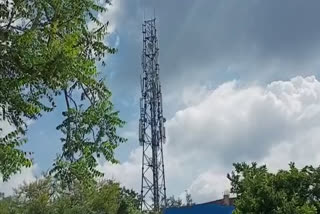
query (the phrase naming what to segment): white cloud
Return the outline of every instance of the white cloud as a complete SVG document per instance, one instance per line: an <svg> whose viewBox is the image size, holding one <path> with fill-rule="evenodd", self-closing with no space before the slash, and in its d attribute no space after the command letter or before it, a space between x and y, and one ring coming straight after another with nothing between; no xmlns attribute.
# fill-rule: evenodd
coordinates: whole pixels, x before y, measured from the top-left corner
<svg viewBox="0 0 320 214"><path fill-rule="evenodd" d="M37 165L36 164L29 168L23 168L20 173L18 173L12 176L9 181L5 182L2 182L1 176L0 179L0 192L5 193L6 197L8 195L12 195L14 191L15 188L17 188L24 183L30 183L36 180L36 172L38 169Z"/></svg>
<svg viewBox="0 0 320 214"><path fill-rule="evenodd" d="M285 139L290 140L294 134L298 134L310 127L318 125L317 120L313 119L319 115L320 101L320 83L313 77L297 77L287 82L274 82L270 84L265 88L257 86L252 86L245 88L238 88L236 82L231 82L221 85L199 104L177 112L175 116L168 122L169 143L171 149L167 152L186 158L184 152L180 150L181 146L188 146L189 149L201 153L201 158L205 155L214 155L219 160L255 159L263 157L270 149L274 145Z"/></svg>
<svg viewBox="0 0 320 214"><path fill-rule="evenodd" d="M168 195L182 196L187 188L197 202L204 202L222 197L222 193L229 185L226 174L232 170L232 163L240 161L256 161L260 163L265 163L273 170L286 167L290 161L295 161L300 166L320 163L320 156L317 152L320 148L319 144L320 138L320 82L313 76L303 78L298 76L288 81L275 81L266 86L257 85L242 87L235 81L224 83L214 90L209 89L205 92L202 87L191 89L187 101L190 106L177 112L167 123L168 142L165 146L166 171L168 191ZM116 166L105 165L104 170L127 186L140 190L141 152L140 148L133 152L128 161ZM200 91L200 96L193 92L196 90Z"/></svg>
<svg viewBox="0 0 320 214"><path fill-rule="evenodd" d="M109 22L108 28L108 32L111 33L113 33L116 29L118 19L117 19L121 13L120 7L121 1L122 0L112 0L111 3L112 4L107 3L105 0L101 0L100 3L100 5L107 9L107 11L103 13L99 13L97 17L100 22L105 24L105 23ZM89 29L93 29L97 28L96 24L92 21L91 20L88 24Z"/></svg>
<svg viewBox="0 0 320 214"><path fill-rule="evenodd" d="M5 136L11 132L15 130L14 126L10 125L8 121L0 120L0 137L4 137Z"/></svg>
<svg viewBox="0 0 320 214"><path fill-rule="evenodd" d="M106 23L108 20L109 22L109 33L111 33L115 31L116 30L117 22L118 21L117 18L121 13L121 0L112 0L111 3L111 5L107 4L104 6L107 8L107 12L105 13L99 13L98 18L98 19L104 23ZM104 2L103 0L102 2Z"/></svg>
<svg viewBox="0 0 320 214"><path fill-rule="evenodd" d="M132 152L128 160L120 164L111 164L107 162L103 163L104 164L99 165L98 169L104 172L105 172L105 178L108 179L112 179L118 181L124 186L131 188L139 192L140 188L140 184L141 170L139 170L141 167L141 160L140 155L142 151L140 147Z"/></svg>
<svg viewBox="0 0 320 214"><path fill-rule="evenodd" d="M5 136L11 132L12 132L16 129L14 125L12 125L6 120L0 120L0 137L4 137ZM26 125L30 127L34 122L34 120L26 118L24 118L24 121ZM2 115L1 116L2 118Z"/></svg>
<svg viewBox="0 0 320 214"><path fill-rule="evenodd" d="M230 184L226 176L225 172L223 173L211 171L210 170L204 172L197 177L192 183L188 189L188 191L197 202L206 202L211 201L214 199L220 198L224 195L223 194L225 191L230 189Z"/></svg>

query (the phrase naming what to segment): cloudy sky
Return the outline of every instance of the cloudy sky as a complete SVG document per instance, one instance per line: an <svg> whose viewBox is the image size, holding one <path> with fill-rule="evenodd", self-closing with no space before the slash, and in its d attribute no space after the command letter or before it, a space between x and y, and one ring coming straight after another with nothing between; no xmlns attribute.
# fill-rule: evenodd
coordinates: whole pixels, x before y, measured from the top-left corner
<svg viewBox="0 0 320 214"><path fill-rule="evenodd" d="M162 83L168 140L165 146L165 155L168 195L182 196L185 190L189 191L196 202L203 202L220 198L224 190L228 188L226 174L232 170L232 163L240 161L255 161L266 164L273 170L286 167L290 161L294 161L300 166L320 163L319 145L320 137L320 28L317 23L320 18L320 1L316 0L183 0L114 0L106 14L101 14L100 19L111 21L109 44L118 47L118 54L107 57L107 67L99 68L107 79L107 83L113 93L113 101L121 116L128 124L119 132L129 139L128 143L120 146L117 151L117 157L122 163L118 165L102 164L98 167L105 172L106 177L117 179L125 185L139 191L141 175L141 149L138 145L137 132L137 123L139 112L138 100L140 95L139 75L141 71L141 51L142 43L141 26L144 16L149 17L153 16L153 8L156 8L157 24L160 43L160 74ZM35 164L33 168L23 170L21 174L15 176L7 183L0 183L0 190L10 194L10 189L25 180L30 181L40 172L49 169L61 146L59 140L60 134L55 129L61 118L58 110L31 124L28 136L30 141L24 148L34 151Z"/></svg>

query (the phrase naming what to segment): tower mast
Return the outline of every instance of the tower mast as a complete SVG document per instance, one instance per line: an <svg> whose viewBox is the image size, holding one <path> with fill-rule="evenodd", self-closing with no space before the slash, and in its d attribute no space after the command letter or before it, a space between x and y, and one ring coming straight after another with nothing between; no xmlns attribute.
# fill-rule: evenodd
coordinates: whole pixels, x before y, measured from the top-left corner
<svg viewBox="0 0 320 214"><path fill-rule="evenodd" d="M165 120L163 116L162 99L161 86L159 76L159 65L158 61L159 51L156 26L156 18L144 21L142 26L143 38L142 68L141 79L141 90L140 109L139 132L139 141L143 149L142 160L142 171L141 194L141 210L159 212L161 208L166 207L166 191L164 165L163 150L163 145L165 142L165 130L164 126Z"/></svg>

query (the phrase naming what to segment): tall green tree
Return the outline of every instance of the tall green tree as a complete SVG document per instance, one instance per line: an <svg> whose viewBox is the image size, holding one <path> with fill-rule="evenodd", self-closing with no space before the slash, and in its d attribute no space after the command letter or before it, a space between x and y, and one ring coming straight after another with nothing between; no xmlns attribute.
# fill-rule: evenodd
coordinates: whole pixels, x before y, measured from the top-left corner
<svg viewBox="0 0 320 214"><path fill-rule="evenodd" d="M106 45L105 40L109 23L102 23L98 20L97 15L106 12L106 6L110 1L88 0L3 0L0 4L0 123L8 123L13 131L0 130L0 173L4 181L23 167L28 167L32 164L30 154L20 149L21 144L26 143L27 121L36 119L55 109L57 97L63 97L65 110L63 114L64 120L56 128L62 132L62 154L58 156L51 172L66 185L80 178L84 180L103 174L96 170L97 160L100 156L111 162L116 162L114 155L114 149L126 139L117 135L117 128L123 126L123 121L119 119L118 112L114 111L113 106L110 100L111 94L97 70L96 63L104 63L103 59L106 54L113 54L116 50ZM89 22L91 23L92 28L87 27Z"/></svg>
<svg viewBox="0 0 320 214"><path fill-rule="evenodd" d="M309 166L299 169L291 162L289 170L281 170L275 173L270 173L265 165L259 166L255 163L249 165L245 163L234 164L235 169L232 173L228 175L232 185L232 193L235 193L237 197L235 204L236 209L233 213L238 214L254 214L258 213L265 214L320 214L320 167L316 168Z"/></svg>

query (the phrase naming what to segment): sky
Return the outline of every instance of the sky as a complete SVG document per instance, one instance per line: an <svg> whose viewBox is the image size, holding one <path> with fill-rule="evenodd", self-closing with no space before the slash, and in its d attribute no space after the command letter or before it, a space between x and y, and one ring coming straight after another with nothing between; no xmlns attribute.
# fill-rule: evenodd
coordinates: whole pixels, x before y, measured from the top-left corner
<svg viewBox="0 0 320 214"><path fill-rule="evenodd" d="M126 186L139 192L141 183L141 159L142 153L137 137L139 113L140 82L142 41L141 27L144 17L152 18L155 7L160 46L160 73L164 102L164 113L166 117L167 142L164 149L167 190L167 194L183 197L186 189L190 193L195 201L199 203L221 198L223 193L229 186L226 174L232 172L232 163L245 161L266 164L272 170L287 168L289 161L295 161L299 167L309 164L319 165L320 119L320 29L318 25L320 5L318 0L303 1L299 0L170 0L113 0L106 13L99 16L102 21L110 21L110 33L106 41L112 46L117 47L119 53L107 57L107 67L99 67L99 71L106 77L106 83L113 93L112 100L122 119L127 122L126 126L118 132L129 140L117 149L116 155L121 164L100 163L99 169L105 172L106 178L116 179ZM25 181L30 182L42 171L48 170L61 147L60 134L55 128L62 118L60 106L57 110L36 121L31 122L28 134L29 143L23 148L34 151L35 164L32 168L24 169L7 183L0 183L0 192L12 193L11 189Z"/></svg>

